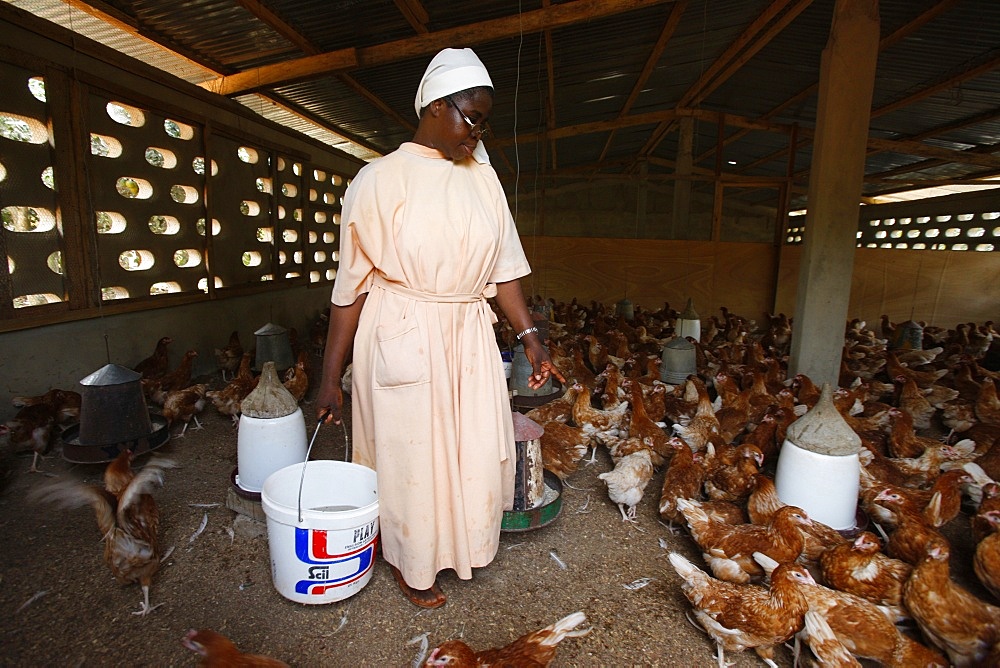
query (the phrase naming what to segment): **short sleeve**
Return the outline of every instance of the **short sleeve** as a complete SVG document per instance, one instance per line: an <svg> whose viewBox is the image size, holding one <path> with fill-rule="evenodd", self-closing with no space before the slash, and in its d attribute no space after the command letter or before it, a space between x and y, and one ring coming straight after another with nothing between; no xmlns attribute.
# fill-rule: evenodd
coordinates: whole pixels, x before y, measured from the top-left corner
<svg viewBox="0 0 1000 668"><path fill-rule="evenodd" d="M353 304L361 294L367 293L371 289L374 273L374 267L369 250L365 248L365 235L362 228L367 218L368 224L373 224L370 216L374 214L374 207L366 204L366 198L374 196L368 179L362 170L352 181L345 194L342 216L339 263L331 297L332 303L339 306L347 306Z"/></svg>
<svg viewBox="0 0 1000 668"><path fill-rule="evenodd" d="M501 186L497 179L497 187L499 193L497 207L501 222L497 258L495 265L488 279L488 283L501 283L510 281L530 274L531 269L523 250L516 226Z"/></svg>

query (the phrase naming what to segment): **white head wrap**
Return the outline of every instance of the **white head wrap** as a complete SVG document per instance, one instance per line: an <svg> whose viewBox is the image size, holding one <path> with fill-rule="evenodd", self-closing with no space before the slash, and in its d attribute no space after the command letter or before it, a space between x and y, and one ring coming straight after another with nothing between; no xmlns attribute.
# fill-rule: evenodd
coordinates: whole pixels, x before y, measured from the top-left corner
<svg viewBox="0 0 1000 668"><path fill-rule="evenodd" d="M417 89L415 100L415 110L419 118L421 109L436 100L460 91L479 86L494 86L486 68L472 49L468 48L458 49L446 48L439 52L429 63ZM489 159L482 141L479 141L473 156L481 164L489 164Z"/></svg>

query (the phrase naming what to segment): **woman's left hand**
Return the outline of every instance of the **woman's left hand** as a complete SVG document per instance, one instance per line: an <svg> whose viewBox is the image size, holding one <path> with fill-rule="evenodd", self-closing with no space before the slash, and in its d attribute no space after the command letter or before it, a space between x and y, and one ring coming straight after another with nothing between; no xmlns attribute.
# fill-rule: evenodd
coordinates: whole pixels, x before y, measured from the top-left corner
<svg viewBox="0 0 1000 668"><path fill-rule="evenodd" d="M536 390L541 387L553 376L565 385L566 381L562 374L551 361L547 351L539 341L534 341L525 346L525 355L532 366L532 374L528 379L527 383L529 388Z"/></svg>

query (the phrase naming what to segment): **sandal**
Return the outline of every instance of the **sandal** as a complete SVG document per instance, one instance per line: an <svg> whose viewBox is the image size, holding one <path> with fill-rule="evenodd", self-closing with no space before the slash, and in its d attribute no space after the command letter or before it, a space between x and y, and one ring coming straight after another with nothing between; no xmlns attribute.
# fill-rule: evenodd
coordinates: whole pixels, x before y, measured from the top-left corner
<svg viewBox="0 0 1000 668"><path fill-rule="evenodd" d="M442 606L446 603L447 599L435 581L431 588L423 590L412 589L405 581L399 569L394 566L389 564L391 570L400 589L410 602L422 608L431 609L437 608Z"/></svg>

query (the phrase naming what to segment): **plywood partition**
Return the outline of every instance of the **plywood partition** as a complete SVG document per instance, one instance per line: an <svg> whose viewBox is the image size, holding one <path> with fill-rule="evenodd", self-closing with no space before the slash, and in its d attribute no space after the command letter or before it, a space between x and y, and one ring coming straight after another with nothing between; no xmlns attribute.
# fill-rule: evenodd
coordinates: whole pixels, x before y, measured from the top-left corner
<svg viewBox="0 0 1000 668"><path fill-rule="evenodd" d="M1000 319L1000 252L940 251L857 248L855 257L848 318L863 318L873 327L883 313L894 322L912 319L943 327L951 327L960 322L980 322ZM792 316L795 304L801 247L786 246L782 248L775 308Z"/></svg>
<svg viewBox="0 0 1000 668"><path fill-rule="evenodd" d="M525 293L566 302L574 298L586 305L593 299L610 306L627 297L633 304L650 309L660 308L665 301L680 311L690 296L701 318L718 313L723 304L733 312L756 319L771 309L778 250L768 244L665 240L558 237L522 237L522 243L534 273L522 281Z"/></svg>

